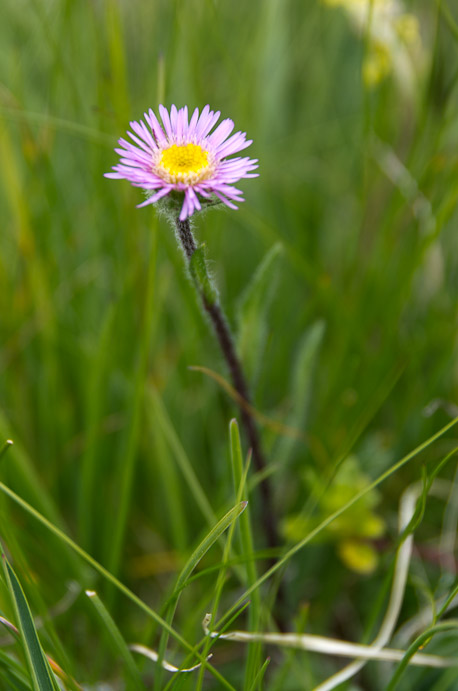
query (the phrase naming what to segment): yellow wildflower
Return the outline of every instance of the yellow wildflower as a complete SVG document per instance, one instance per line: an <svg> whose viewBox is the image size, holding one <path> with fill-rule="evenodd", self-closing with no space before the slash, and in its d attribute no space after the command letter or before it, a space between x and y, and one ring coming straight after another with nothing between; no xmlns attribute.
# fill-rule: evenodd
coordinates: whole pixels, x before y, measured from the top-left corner
<svg viewBox="0 0 458 691"><path fill-rule="evenodd" d="M370 87L374 86L392 73L396 78L404 90L411 91L416 75L422 69L424 59L419 22L416 16L404 10L401 0L322 0L326 5L343 8L356 32L367 40L367 51L362 68L363 82Z"/></svg>

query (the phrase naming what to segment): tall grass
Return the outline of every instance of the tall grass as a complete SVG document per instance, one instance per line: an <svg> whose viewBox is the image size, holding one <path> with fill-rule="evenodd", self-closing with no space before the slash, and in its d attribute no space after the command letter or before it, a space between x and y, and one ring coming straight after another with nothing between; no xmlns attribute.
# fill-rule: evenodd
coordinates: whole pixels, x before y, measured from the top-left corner
<svg viewBox="0 0 458 691"><path fill-rule="evenodd" d="M66 688L139 688L312 690L344 666L341 658L257 643L248 645L205 637L201 623L206 613L213 612L212 631L275 632L276 594L280 581L288 594L281 610L289 631L370 644L384 619L399 539L396 520L404 488L421 480L426 488L439 467L433 493L423 492L410 530L416 537L397 632L389 646L412 652L431 638L423 652L451 656L456 649L456 625L446 620L456 603L456 460L440 463L457 445L455 428L457 381L457 59L458 15L452 2L420 0L404 3L419 18L427 61L410 97L391 76L370 90L360 78L367 43L353 32L343 12L315 0L254 0L250 2L5 0L0 11L0 210L0 443L15 442L0 458L0 539L32 612L42 648L67 674ZM137 210L141 191L103 178L117 158L112 149L131 121L161 103L203 107L208 102L255 140L249 154L260 159L260 178L242 183L246 199L239 211L209 212L196 221L195 234L203 242L246 365L269 468L283 544L274 554L265 549L257 477L250 465L246 440L238 438L236 401L220 383L229 377L189 280L172 231L151 207ZM393 662L369 662L345 688L455 689L458 671L413 667L405 660L396 672ZM31 689L26 653L8 628L0 638L0 689ZM204 668L178 675L128 649L131 642L158 651L160 660L186 668L203 662ZM6 579L0 589L0 615L20 628ZM220 531L222 517L246 499L249 507ZM383 524L377 538L364 532L372 520ZM201 559L189 562L200 545L209 545ZM262 288L247 298L254 279ZM269 577L266 564L278 560ZM365 569L368 547L373 563Z"/></svg>

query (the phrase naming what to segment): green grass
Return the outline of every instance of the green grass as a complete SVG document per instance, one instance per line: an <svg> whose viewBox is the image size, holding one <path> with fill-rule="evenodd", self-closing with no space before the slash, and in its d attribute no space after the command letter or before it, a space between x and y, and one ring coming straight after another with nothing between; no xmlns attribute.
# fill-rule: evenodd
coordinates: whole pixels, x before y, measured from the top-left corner
<svg viewBox="0 0 458 691"><path fill-rule="evenodd" d="M457 415L457 275L458 14L452 0L404 2L419 17L427 59L424 73L407 98L392 76L370 91L360 77L366 42L354 34L343 12L315 0L253 0L247 3L194 0L149 2L5 0L0 11L0 425L0 449L8 438L15 443L0 456L0 540L33 615L41 648L87 690L104 681L112 688L232 689L285 691L316 687L346 664L340 658L256 643L248 645L205 638L201 624L206 612L214 612L214 630L276 631L279 581L287 592L281 613L289 631L313 633L358 643L371 643L385 614L398 542L397 519L401 494L412 483L432 480L441 461L458 445L455 426L435 437ZM143 194L125 182L104 179L117 157L113 149L132 121L160 103L203 107L208 102L255 141L247 152L260 160L259 179L241 182L247 200L238 211L210 211L194 222L249 373L283 541L275 555L280 565L269 577L256 478L243 434L231 420L239 415L235 400L202 367L228 379L228 373L186 272L172 229L151 207L136 210ZM415 522L415 545L396 635L389 645L413 652L427 640L424 652L453 657L457 642L452 610L440 611L457 586L453 555L456 527L456 457L442 466ZM403 664L369 662L356 678L357 688L453 691L458 672ZM0 683L7 689L32 689L26 645L0 631ZM384 523L383 537L362 537L373 549L378 563L372 573L362 574L340 559L345 542L361 540L361 528L376 516ZM175 666L190 667L213 653L206 670L174 675L129 650L131 643L146 645ZM20 628L6 579L0 584L0 615ZM222 533L219 520L244 499L249 507ZM71 582L78 582L81 595L55 613ZM416 627L414 618L427 607L430 621ZM285 528L295 519L305 532L294 536ZM85 590L97 592L96 603L85 596Z"/></svg>

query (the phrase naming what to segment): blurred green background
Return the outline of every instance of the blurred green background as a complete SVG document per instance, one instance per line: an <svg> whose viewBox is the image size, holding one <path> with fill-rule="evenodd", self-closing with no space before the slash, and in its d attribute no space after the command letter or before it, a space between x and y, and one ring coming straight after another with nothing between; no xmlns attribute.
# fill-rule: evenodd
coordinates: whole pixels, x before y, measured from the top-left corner
<svg viewBox="0 0 458 691"><path fill-rule="evenodd" d="M172 230L152 207L136 210L143 194L126 182L102 177L118 161L113 149L132 121L159 104L218 109L254 141L247 154L260 159L259 179L241 182L247 200L238 211L210 212L195 221L196 236L206 243L210 265L234 330L240 325L240 301L262 259L280 242L265 279L264 299L243 327L242 354L248 364L257 410L300 431L299 441L266 424L260 427L272 471L278 521L285 542L298 541L314 517L326 515L346 492L329 499L327 483L350 452L350 471L337 487L360 488L456 416L458 244L457 223L457 8L428 0L404 4L419 20L425 63L410 90L392 74L370 89L360 77L368 42L356 34L343 10L312 0L203 1L3 0L0 25L0 440L15 440L0 469L2 479L159 610L183 561L211 524L235 503L229 458L228 423L239 411L215 381L189 366L206 366L227 378L226 369L191 286ZM369 606L383 591L396 540L397 505L402 491L457 443L452 433L393 477L338 532L300 552L287 568L287 618L291 623L307 602L309 630L357 641L368 628ZM11 502L1 498L1 533L36 614L44 615L65 593L71 579L105 594L128 641L142 638L154 645L154 633L128 602L118 598L60 543ZM122 675L82 594L42 635L58 661L81 683ZM418 534L419 553L406 603L406 617L416 611L423 591L433 593L443 575L435 552L445 505L433 500ZM310 688L334 668L330 661L290 653L273 663L269 688ZM178 611L177 625L191 642L197 640L216 577L213 572L197 580ZM342 542L375 537L366 574L359 556L341 561ZM227 648L219 666L238 689L242 649ZM265 544L254 490L251 509L256 550ZM410 673L418 688L432 689L437 672ZM223 595L227 607L240 595L239 584L230 578ZM360 688L385 688L370 665ZM370 518L380 526L371 536L360 527ZM194 689L193 681L180 679L176 684ZM217 549L205 565L218 564ZM295 520L305 507L306 523ZM220 688L210 676L206 688ZM453 478L453 462L443 472Z"/></svg>

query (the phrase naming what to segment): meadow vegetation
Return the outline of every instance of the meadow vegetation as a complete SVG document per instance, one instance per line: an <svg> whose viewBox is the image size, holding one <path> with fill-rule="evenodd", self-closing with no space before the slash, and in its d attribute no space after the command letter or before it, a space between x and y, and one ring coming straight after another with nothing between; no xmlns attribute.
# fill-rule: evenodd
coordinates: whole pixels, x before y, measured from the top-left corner
<svg viewBox="0 0 458 691"><path fill-rule="evenodd" d="M415 666L399 661L367 661L350 681L323 683L351 661L328 650L320 653L285 646L278 629L370 646L384 625L396 592L400 598L388 638L380 647L455 658L458 642L456 618L457 429L458 158L458 11L452 0L404 1L405 20L398 36L407 53L399 57L358 24L348 7L362 1L243 0L3 0L0 12L0 447L0 541L4 554L0 593L0 689L7 691L173 689L296 691L302 689L454 691L458 686L458 666ZM254 141L247 154L259 159L259 178L240 182L246 200L238 210L209 210L195 218L193 229L206 254L250 382L254 412L266 456L280 543L273 551L266 546L258 474L254 471L225 363L194 290L172 228L153 206L135 209L145 199L140 189L102 177L117 161L113 149L130 124L160 104L218 109ZM275 640L231 641L204 634L203 621L210 630L274 634ZM193 672L177 673L148 658L153 653L180 669L211 659Z"/></svg>

